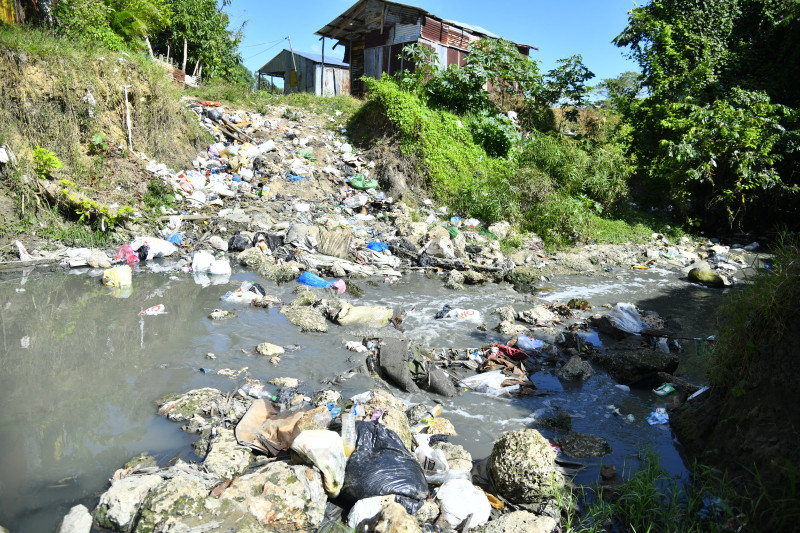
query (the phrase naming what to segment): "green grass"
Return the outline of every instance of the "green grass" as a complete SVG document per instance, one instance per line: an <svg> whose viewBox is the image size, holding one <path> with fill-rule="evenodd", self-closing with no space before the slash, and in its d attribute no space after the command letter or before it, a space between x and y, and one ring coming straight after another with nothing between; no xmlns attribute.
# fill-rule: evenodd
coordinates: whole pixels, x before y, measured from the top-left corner
<svg viewBox="0 0 800 533"><path fill-rule="evenodd" d="M772 264L769 269L759 269L745 290L732 293L723 305L720 317L720 330L711 353L710 376L713 384L725 390L732 389L738 390L758 377L755 373L764 372L765 368L756 366L760 353L777 349L776 343L782 342L788 328L793 327L791 316L796 315L797 303L800 296L800 251L797 238L791 239L785 236L778 239Z"/></svg>
<svg viewBox="0 0 800 533"><path fill-rule="evenodd" d="M589 217L590 230L592 238L596 243L615 244L622 244L627 243L642 244L652 242L651 237L653 233L659 233L667 237L672 244L678 244L683 236L692 236L679 225L655 214L630 209L603 215L591 213Z"/></svg>

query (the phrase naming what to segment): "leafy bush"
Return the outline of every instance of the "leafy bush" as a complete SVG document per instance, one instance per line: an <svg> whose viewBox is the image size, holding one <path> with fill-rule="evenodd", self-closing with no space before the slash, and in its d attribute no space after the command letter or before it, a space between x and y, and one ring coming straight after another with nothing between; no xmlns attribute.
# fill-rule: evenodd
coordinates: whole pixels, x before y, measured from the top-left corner
<svg viewBox="0 0 800 533"><path fill-rule="evenodd" d="M470 118L469 122L469 126L474 142L483 147L487 154L493 157L506 157L509 153L514 145L522 139L516 129L507 116L499 114L495 115L491 115L487 113L481 113Z"/></svg>
<svg viewBox="0 0 800 533"><path fill-rule="evenodd" d="M50 177L53 171L63 167L62 163L56 154L38 145L33 151L34 165L34 171L37 177L42 178Z"/></svg>

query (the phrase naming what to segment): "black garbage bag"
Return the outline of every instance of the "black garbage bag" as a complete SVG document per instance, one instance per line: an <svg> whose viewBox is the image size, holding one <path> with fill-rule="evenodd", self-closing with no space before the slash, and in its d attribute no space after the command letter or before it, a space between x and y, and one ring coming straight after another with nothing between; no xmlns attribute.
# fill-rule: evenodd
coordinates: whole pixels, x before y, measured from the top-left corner
<svg viewBox="0 0 800 533"><path fill-rule="evenodd" d="M427 253L423 252L419 257L418 262L418 266L423 267L428 267L433 266L433 261L429 255Z"/></svg>
<svg viewBox="0 0 800 533"><path fill-rule="evenodd" d="M146 261L147 259L150 247L146 244L142 244L136 251L137 257L138 257L140 262Z"/></svg>
<svg viewBox="0 0 800 533"><path fill-rule="evenodd" d="M240 252L252 247L250 241L238 231L228 240L228 251Z"/></svg>
<svg viewBox="0 0 800 533"><path fill-rule="evenodd" d="M260 284L256 283L252 283L251 287L247 290L254 293L263 298L265 295L266 297L266 292L264 288Z"/></svg>
<svg viewBox="0 0 800 533"><path fill-rule="evenodd" d="M269 249L273 252L278 248L283 245L283 239L280 235L272 234L267 234L263 232L257 232L254 236L252 241L252 245L256 247L259 242L265 242Z"/></svg>
<svg viewBox="0 0 800 533"><path fill-rule="evenodd" d="M436 319L440 319L445 318L448 313L452 310L450 306L446 303L441 310L434 315L435 320Z"/></svg>
<svg viewBox="0 0 800 533"><path fill-rule="evenodd" d="M385 495L396 495L403 496L403 505L418 508L428 495L428 486L423 470L414 455L409 452L398 435L393 431L376 423L356 421L357 437L355 450L347 462L344 485L339 496L345 501L353 503L364 498Z"/></svg>

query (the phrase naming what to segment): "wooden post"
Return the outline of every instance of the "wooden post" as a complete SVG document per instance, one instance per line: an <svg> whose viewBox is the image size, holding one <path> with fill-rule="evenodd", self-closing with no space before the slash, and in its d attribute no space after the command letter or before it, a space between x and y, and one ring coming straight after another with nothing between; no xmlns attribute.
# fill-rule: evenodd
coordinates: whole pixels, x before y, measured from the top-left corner
<svg viewBox="0 0 800 533"><path fill-rule="evenodd" d="M185 73L186 70L186 66L188 49L188 43L186 37L184 40L183 61L182 65L182 69Z"/></svg>
<svg viewBox="0 0 800 533"><path fill-rule="evenodd" d="M144 38L149 51L149 53L151 57L151 59L155 59L155 58L151 44L147 35Z"/></svg>
<svg viewBox="0 0 800 533"><path fill-rule="evenodd" d="M321 70L320 91L320 96L325 96L324 91L325 85L325 37L323 36L321 37L322 45L322 61Z"/></svg>
<svg viewBox="0 0 800 533"><path fill-rule="evenodd" d="M169 63L170 63L170 46L168 42L168 44L166 58L166 62Z"/></svg>
<svg viewBox="0 0 800 533"><path fill-rule="evenodd" d="M130 152L133 153L132 139L131 124L129 104L128 97L128 91L129 85L123 86L124 90L125 97L126 115L127 128L129 147Z"/></svg>
<svg viewBox="0 0 800 533"><path fill-rule="evenodd" d="M199 57L195 65L192 76L196 76L198 72L198 69L200 65L200 60Z"/></svg>

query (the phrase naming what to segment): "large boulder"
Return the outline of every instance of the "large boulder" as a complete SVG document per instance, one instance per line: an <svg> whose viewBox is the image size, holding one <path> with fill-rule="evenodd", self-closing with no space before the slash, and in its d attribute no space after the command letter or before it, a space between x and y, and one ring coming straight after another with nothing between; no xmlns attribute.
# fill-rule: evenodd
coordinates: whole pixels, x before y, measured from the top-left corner
<svg viewBox="0 0 800 533"><path fill-rule="evenodd" d="M660 350L638 350L624 351L612 353L593 353L589 356L592 362L606 369L610 375L620 383L629 384L651 378L657 382L657 372L673 373L679 364L679 359L675 354L665 353ZM642 387L650 386L650 382L643 382Z"/></svg>
<svg viewBox="0 0 800 533"><path fill-rule="evenodd" d="M132 475L113 481L111 487L101 495L99 502L94 511L94 516L97 523L103 527L116 531L126 531L149 492L159 486L162 482L162 478L157 475L146 475L140 476Z"/></svg>
<svg viewBox="0 0 800 533"><path fill-rule="evenodd" d="M566 455L577 458L588 457L600 457L612 453L612 449L608 442L601 437L595 435L579 433L575 431L570 431L556 441Z"/></svg>
<svg viewBox="0 0 800 533"><path fill-rule="evenodd" d="M495 520L488 522L483 530L483 533L515 533L519 532L534 533L551 533L556 529L557 523L551 516L539 516L527 511L515 511L504 515Z"/></svg>
<svg viewBox="0 0 800 533"><path fill-rule="evenodd" d="M584 381L590 378L595 373L587 361L582 360L580 356L576 355L568 360L557 372L556 375L561 379L567 381Z"/></svg>
<svg viewBox="0 0 800 533"><path fill-rule="evenodd" d="M328 325L322 313L316 308L308 306L285 306L279 311L286 316L290 323L300 327L303 332L328 332Z"/></svg>
<svg viewBox="0 0 800 533"><path fill-rule="evenodd" d="M494 444L489 460L489 468L493 479L500 494L513 503L534 503L546 498L552 491L553 485L559 486L564 484L563 476L555 470L555 455L550 444L536 429L525 429L506 433Z"/></svg>
<svg viewBox="0 0 800 533"><path fill-rule="evenodd" d="M239 445L232 430L218 427L215 438L211 441L209 450L204 460L203 465L208 472L222 479L230 479L242 473L250 463L253 457L250 450Z"/></svg>
<svg viewBox="0 0 800 533"><path fill-rule="evenodd" d="M711 287L723 287L731 284L725 277L710 269L700 268L694 268L688 272L688 277L689 281L702 284Z"/></svg>
<svg viewBox="0 0 800 533"><path fill-rule="evenodd" d="M211 487L199 477L185 476L177 476L166 480L150 493L141 510L141 514L137 526L137 531L154 531L158 525L159 530L166 531L178 523L182 523L203 511L206 497Z"/></svg>
<svg viewBox="0 0 800 533"><path fill-rule="evenodd" d="M432 448L442 450L447 459L450 470L458 470L466 472L470 472L472 469L472 456L466 449L459 445L452 444L447 442L438 442Z"/></svg>
<svg viewBox="0 0 800 533"><path fill-rule="evenodd" d="M381 509L377 515L370 519L362 521L357 527L355 531L359 533L421 533L422 531L416 519L407 512L403 506L395 502L387 502Z"/></svg>
<svg viewBox="0 0 800 533"><path fill-rule="evenodd" d="M314 530L324 518L327 498L319 471L302 465L289 465L283 462L273 462L255 471L239 477L220 496L220 509L227 509L226 513L232 515L236 513L252 515L265 530L283 532Z"/></svg>
<svg viewBox="0 0 800 533"><path fill-rule="evenodd" d="M92 525L92 517L87 508L83 505L79 504L71 508L68 514L64 516L57 533L89 533Z"/></svg>

